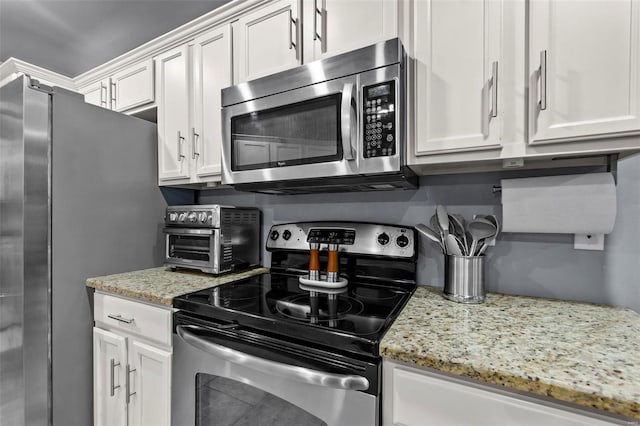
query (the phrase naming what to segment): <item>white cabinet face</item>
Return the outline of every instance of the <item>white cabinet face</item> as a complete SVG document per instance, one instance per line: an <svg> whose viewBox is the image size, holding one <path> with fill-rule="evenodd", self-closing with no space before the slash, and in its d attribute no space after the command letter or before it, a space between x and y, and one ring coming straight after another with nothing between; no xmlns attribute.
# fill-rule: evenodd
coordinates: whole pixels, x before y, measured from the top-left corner
<svg viewBox="0 0 640 426"><path fill-rule="evenodd" d="M429 0L415 2L414 24L415 28L415 89L416 154L420 155L494 148L500 148L501 92L499 88L500 79L501 41L501 1L453 0Z"/></svg>
<svg viewBox="0 0 640 426"><path fill-rule="evenodd" d="M98 81L81 89L81 91L84 95L85 102L105 108L109 108L110 106L109 100L110 94L110 84L109 79Z"/></svg>
<svg viewBox="0 0 640 426"><path fill-rule="evenodd" d="M233 25L237 31L237 43L234 47L234 54L238 55L238 83L285 70L301 64L300 45L300 34L301 28L299 16L299 0L282 0L242 17Z"/></svg>
<svg viewBox="0 0 640 426"><path fill-rule="evenodd" d="M529 123L530 143L535 144L566 140L588 136L610 136L640 133L640 2L636 0L603 0L581 1L537 0L530 3L529 80Z"/></svg>
<svg viewBox="0 0 640 426"><path fill-rule="evenodd" d="M129 349L130 385L129 426L170 426L171 362L171 353L136 341L131 341Z"/></svg>
<svg viewBox="0 0 640 426"><path fill-rule="evenodd" d="M189 99L188 86L188 46L182 46L160 55L156 60L157 76L156 74L158 114L157 122L158 126L158 155L159 167L158 172L160 180L167 179L188 178L190 174L189 165L189 145L187 141L189 137L188 128Z"/></svg>
<svg viewBox="0 0 640 426"><path fill-rule="evenodd" d="M391 0L314 0L310 6L316 10L311 22L308 21L309 15L305 15L304 31L307 36L311 32L313 43L313 58L305 58L305 62L315 60L367 46L374 43L397 37L398 33L398 2Z"/></svg>
<svg viewBox="0 0 640 426"><path fill-rule="evenodd" d="M125 370L127 363L126 341L124 337L94 327L93 332L94 376L93 380L94 392L94 426L127 426L125 391L126 393L125 378Z"/></svg>
<svg viewBox="0 0 640 426"><path fill-rule="evenodd" d="M126 69L115 74L111 78L112 99L113 101L112 109L118 111L122 111L154 101L154 78L153 61L150 57L149 59Z"/></svg>
<svg viewBox="0 0 640 426"><path fill-rule="evenodd" d="M193 116L193 126L191 134L193 151L192 158L195 162L195 172L198 177L220 175L221 169L222 120L221 111L221 89L232 85L231 44L231 33L229 24L221 28L210 32L194 40L193 59L193 97L194 101Z"/></svg>

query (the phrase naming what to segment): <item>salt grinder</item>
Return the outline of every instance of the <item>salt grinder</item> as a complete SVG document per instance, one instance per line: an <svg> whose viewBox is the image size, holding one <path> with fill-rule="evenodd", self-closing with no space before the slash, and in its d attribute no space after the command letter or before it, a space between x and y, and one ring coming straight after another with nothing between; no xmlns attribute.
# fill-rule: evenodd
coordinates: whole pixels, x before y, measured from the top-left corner
<svg viewBox="0 0 640 426"><path fill-rule="evenodd" d="M310 248L309 271L309 279L319 281L320 279L320 268L319 253L319 249L320 243L310 243Z"/></svg>
<svg viewBox="0 0 640 426"><path fill-rule="evenodd" d="M338 244L328 244L328 253L327 276L327 282L337 282L338 280L339 267L338 256Z"/></svg>

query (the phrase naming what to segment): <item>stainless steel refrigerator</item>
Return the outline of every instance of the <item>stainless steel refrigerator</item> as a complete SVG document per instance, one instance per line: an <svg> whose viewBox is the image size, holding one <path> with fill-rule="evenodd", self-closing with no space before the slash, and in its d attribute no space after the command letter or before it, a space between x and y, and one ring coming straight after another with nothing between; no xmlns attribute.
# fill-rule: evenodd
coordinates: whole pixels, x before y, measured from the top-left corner
<svg viewBox="0 0 640 426"><path fill-rule="evenodd" d="M84 103L82 96L57 89L50 90L25 76L0 88L0 423L4 426L22 425L87 426L92 425L92 295L85 286L85 278L161 265L163 260L162 219L166 204L157 185L157 133L155 124Z"/></svg>

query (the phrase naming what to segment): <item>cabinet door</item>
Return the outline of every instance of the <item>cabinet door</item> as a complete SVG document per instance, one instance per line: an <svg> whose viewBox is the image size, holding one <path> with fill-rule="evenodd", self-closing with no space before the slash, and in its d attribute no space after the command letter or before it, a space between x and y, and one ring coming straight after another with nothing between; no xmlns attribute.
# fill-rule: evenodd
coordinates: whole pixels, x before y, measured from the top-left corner
<svg viewBox="0 0 640 426"><path fill-rule="evenodd" d="M579 1L539 0L530 2L529 70L529 125L530 143L535 144L591 137L640 134L640 2L636 0L585 0Z"/></svg>
<svg viewBox="0 0 640 426"><path fill-rule="evenodd" d="M301 28L299 16L299 0L282 0L240 18L234 26L237 31L237 42L234 46L234 54L238 55L238 83L285 70L301 64L300 45L300 38Z"/></svg>
<svg viewBox="0 0 640 426"><path fill-rule="evenodd" d="M219 181L221 170L222 119L221 112L221 89L232 84L231 30L229 24L210 32L194 40L193 57L193 126L191 130L192 159L195 163L195 172L198 177L212 176L217 178L202 179L208 181Z"/></svg>
<svg viewBox="0 0 640 426"><path fill-rule="evenodd" d="M93 372L94 416L94 426L127 426L127 419L125 390L125 370L127 363L126 339L116 334L93 327Z"/></svg>
<svg viewBox="0 0 640 426"><path fill-rule="evenodd" d="M114 74L111 78L112 98L113 102L112 109L118 111L122 111L154 101L154 86L153 61L151 58L147 60Z"/></svg>
<svg viewBox="0 0 640 426"><path fill-rule="evenodd" d="M501 139L501 119L502 111L499 85L501 58L501 1L453 0L415 1L415 52L416 92L415 96L416 116L416 155L434 154L499 148Z"/></svg>
<svg viewBox="0 0 640 426"><path fill-rule="evenodd" d="M157 348L132 340L129 349L129 392L130 396L129 407L129 426L170 426L171 412L171 402L170 398L171 392L171 353Z"/></svg>
<svg viewBox="0 0 640 426"><path fill-rule="evenodd" d="M81 89L81 91L84 95L85 102L91 104L103 107L104 108L110 108L110 102L109 104L110 94L110 83L108 79L96 82Z"/></svg>
<svg viewBox="0 0 640 426"><path fill-rule="evenodd" d="M159 181L183 178L189 178L190 174L189 147L187 142L188 134L189 97L188 90L188 46L185 45L166 52L156 58L157 112L158 138L158 167Z"/></svg>
<svg viewBox="0 0 640 426"><path fill-rule="evenodd" d="M313 0L310 5L314 13L311 22L305 21L305 27L304 31L307 38L311 32L313 51L312 58L304 57L306 62L364 47L377 42L397 37L398 33L398 0Z"/></svg>

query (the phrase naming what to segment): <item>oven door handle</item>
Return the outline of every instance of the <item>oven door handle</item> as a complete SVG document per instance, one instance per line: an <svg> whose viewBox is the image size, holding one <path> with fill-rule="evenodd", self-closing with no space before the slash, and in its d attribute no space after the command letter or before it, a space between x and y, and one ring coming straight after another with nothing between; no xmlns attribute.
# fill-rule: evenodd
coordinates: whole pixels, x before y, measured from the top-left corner
<svg viewBox="0 0 640 426"><path fill-rule="evenodd" d="M369 388L369 381L364 377L353 375L344 375L327 373L301 367L289 365L257 357L203 339L188 330L197 330L206 331L206 329L195 325L177 325L176 330L179 337L192 346L203 351L232 363L282 377L305 383L338 389L364 391Z"/></svg>
<svg viewBox="0 0 640 426"><path fill-rule="evenodd" d="M163 232L166 234L187 235L210 235L214 234L215 230L211 229L187 228L163 228Z"/></svg>
<svg viewBox="0 0 640 426"><path fill-rule="evenodd" d="M357 104L354 93L355 92L353 83L345 83L342 94L341 115L341 131L343 151L344 159L349 160L355 160L354 153L353 144L355 137L354 132L357 136L357 123L352 123L356 114L352 114L352 110L357 109L352 107L353 104Z"/></svg>

